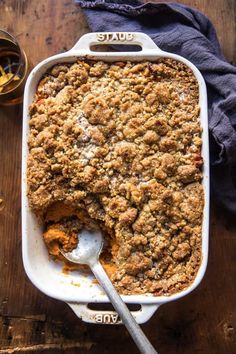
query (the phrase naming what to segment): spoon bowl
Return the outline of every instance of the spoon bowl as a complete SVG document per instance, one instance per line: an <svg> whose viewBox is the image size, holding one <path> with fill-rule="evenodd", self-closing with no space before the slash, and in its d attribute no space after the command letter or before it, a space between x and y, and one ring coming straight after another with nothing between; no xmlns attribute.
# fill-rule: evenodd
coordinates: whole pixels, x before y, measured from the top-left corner
<svg viewBox="0 0 236 354"><path fill-rule="evenodd" d="M61 249L61 252L63 256L73 263L84 264L90 265L92 263L96 262L98 259L103 247L103 237L100 231L92 231L84 230L79 234L78 238L78 242L77 247L70 252L66 252Z"/></svg>

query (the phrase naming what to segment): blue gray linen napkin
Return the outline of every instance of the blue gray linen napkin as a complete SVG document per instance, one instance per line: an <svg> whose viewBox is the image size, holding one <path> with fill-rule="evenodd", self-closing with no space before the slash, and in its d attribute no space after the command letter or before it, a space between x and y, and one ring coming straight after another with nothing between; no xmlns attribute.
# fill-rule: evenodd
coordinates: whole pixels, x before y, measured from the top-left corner
<svg viewBox="0 0 236 354"><path fill-rule="evenodd" d="M178 54L188 59L197 66L203 75L207 84L208 96L211 166L211 184L213 195L224 207L236 214L236 93L236 68L225 60L219 45L215 30L208 18L195 9L180 4L168 3L145 3L135 0L117 1L101 0L75 0L83 9L91 30L95 32L112 31L135 31L147 33L161 49Z"/></svg>

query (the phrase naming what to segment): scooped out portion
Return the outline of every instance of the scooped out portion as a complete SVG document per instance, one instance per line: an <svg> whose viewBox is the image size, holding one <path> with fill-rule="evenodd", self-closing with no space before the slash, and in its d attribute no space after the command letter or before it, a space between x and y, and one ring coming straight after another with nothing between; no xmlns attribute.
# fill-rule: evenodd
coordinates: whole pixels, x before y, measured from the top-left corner
<svg viewBox="0 0 236 354"><path fill-rule="evenodd" d="M201 234L204 200L202 184L201 130L199 118L199 91L198 84L192 72L185 64L171 59L162 58L152 62L114 62L110 63L80 60L74 63L56 65L47 72L39 83L33 102L30 107L30 120L28 170L28 195L30 206L44 223L45 229L43 237L52 258L64 262L67 270L78 269L78 265L67 263L59 251L62 247L67 253L77 246L79 232L84 228L89 230L100 229L105 237L105 246L101 256L101 261L118 291L123 294L137 294L170 295L189 287L195 278L201 263Z"/></svg>
<svg viewBox="0 0 236 354"><path fill-rule="evenodd" d="M43 233L43 237L49 251L49 253L53 258L64 262L64 270L67 272L73 270L84 270L89 271L89 268L84 265L73 263L65 259L61 253L61 249L66 252L71 252L77 245L79 241L79 234L85 229L89 231L100 230L99 225L94 222L84 210L79 210L73 209L60 202L57 202L50 207L47 212L44 219L47 226L45 232ZM111 235L106 235L101 258L101 261L108 274L111 276L116 267L112 260L111 255L114 254L117 247L114 240ZM101 233L105 234L105 230Z"/></svg>

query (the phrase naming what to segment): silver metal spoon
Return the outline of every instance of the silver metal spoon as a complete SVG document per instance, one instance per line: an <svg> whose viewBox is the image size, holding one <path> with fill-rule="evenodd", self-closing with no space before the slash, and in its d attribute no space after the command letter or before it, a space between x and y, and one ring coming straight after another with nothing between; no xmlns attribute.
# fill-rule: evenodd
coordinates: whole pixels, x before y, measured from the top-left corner
<svg viewBox="0 0 236 354"><path fill-rule="evenodd" d="M147 338L137 323L126 305L123 301L113 285L110 280L99 261L99 256L101 252L103 245L103 239L102 234L98 231L89 231L83 230L79 235L79 241L77 247L73 251L65 253L62 249L61 252L65 258L74 263L85 264L89 266L110 300L116 310L140 351L143 354L157 354L157 352Z"/></svg>

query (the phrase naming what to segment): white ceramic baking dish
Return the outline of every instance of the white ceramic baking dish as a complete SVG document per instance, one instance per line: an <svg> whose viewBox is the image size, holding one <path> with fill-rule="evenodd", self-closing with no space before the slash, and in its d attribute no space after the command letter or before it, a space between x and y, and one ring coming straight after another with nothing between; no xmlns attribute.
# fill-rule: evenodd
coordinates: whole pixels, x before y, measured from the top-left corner
<svg viewBox="0 0 236 354"><path fill-rule="evenodd" d="M51 297L66 302L83 321L94 323L105 323L116 324L121 322L116 313L111 311L101 311L93 310L88 307L88 303L105 303L110 302L99 285L95 283L92 275L85 277L81 272L72 272L66 275L62 271L62 267L49 259L48 253L42 238L42 229L28 205L26 175L28 149L27 142L29 114L28 110L36 90L38 82L42 76L50 67L61 62L73 62L79 58L89 58L95 60L111 61L124 60L139 61L143 60L154 61L161 57L171 58L181 61L191 68L199 84L200 103L200 119L203 130L202 137L203 141L202 154L204 162L203 177L203 184L205 196L205 201L202 231L202 260L200 268L194 282L185 290L170 296L135 295L122 297L127 304L141 304L140 310L132 312L138 323L144 323L151 317L160 305L180 298L188 294L196 288L202 279L206 269L208 253L209 202L209 161L208 138L207 96L204 79L196 67L186 59L177 55L162 51L148 36L142 33L120 33L91 33L83 35L73 48L67 52L53 56L41 62L34 68L29 76L25 87L23 121L22 173L22 237L23 259L25 270L32 283L41 291ZM91 50L91 45L102 44L121 44L138 45L142 48L140 52L95 52Z"/></svg>

